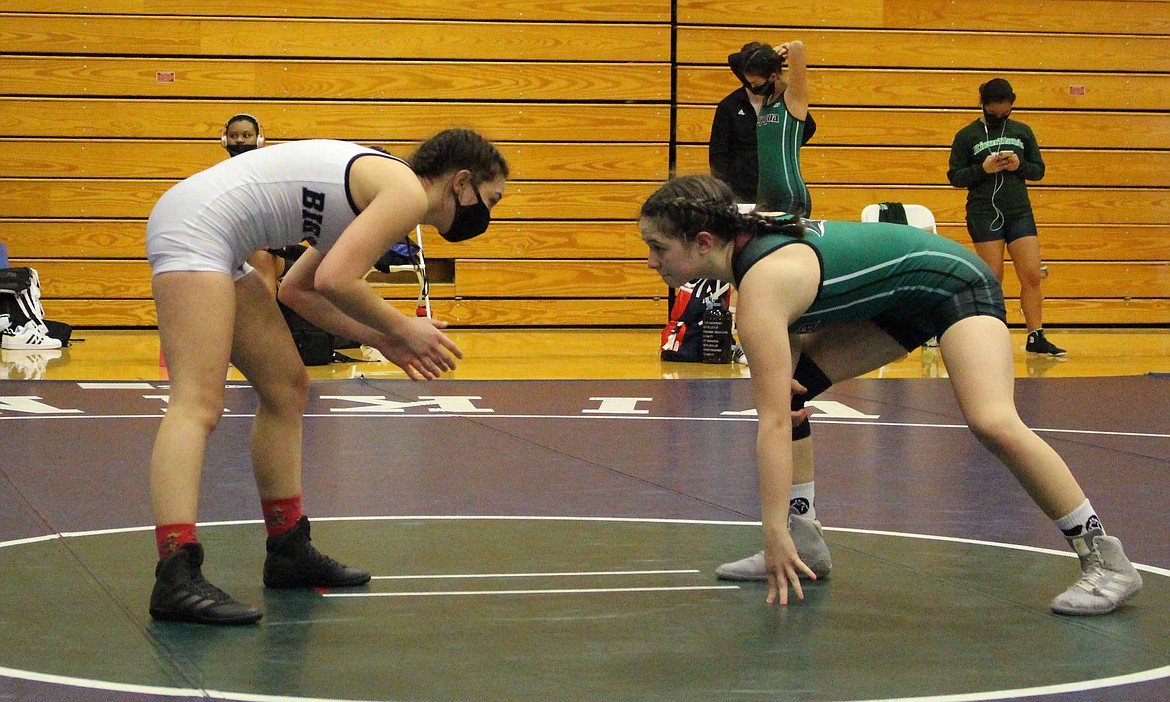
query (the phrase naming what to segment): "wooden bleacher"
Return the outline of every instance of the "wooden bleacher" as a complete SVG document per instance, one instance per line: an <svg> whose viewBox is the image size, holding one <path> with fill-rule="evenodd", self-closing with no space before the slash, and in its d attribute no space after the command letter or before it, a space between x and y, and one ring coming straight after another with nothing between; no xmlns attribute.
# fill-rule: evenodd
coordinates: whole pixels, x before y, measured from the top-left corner
<svg viewBox="0 0 1170 702"><path fill-rule="evenodd" d="M804 39L810 54L813 110L820 128L801 158L818 218L856 219L871 201L918 202L934 210L941 235L969 244L963 221L964 192L945 183L950 141L960 127L977 117L977 84L999 74L1010 79L1019 97L1015 114L1035 130L1049 169L1044 180L1030 186L1048 267L1046 321L1050 324L1170 324L1170 79L1170 1L1073 0L1006 4L984 0L804 0L782 8L759 0L677 0L676 27L668 0L479 3L475 0L347 0L301 8L272 0L252 0L247 18L224 0L111 0L98 5L77 0L11 0L0 15L0 232L13 264L40 270L45 305L51 316L84 327L150 327L155 321L142 239L146 218L157 197L175 182L226 157L217 140L225 118L240 111L259 116L269 143L323 136L380 145L402 157L435 131L452 126L474 127L499 144L514 174L487 235L458 245L424 233L427 256L443 279L431 281L435 315L468 326L660 325L666 317L666 286L646 266L635 219L640 204L669 174L707 171L706 144L715 103L738 84L725 65L726 55L748 40ZM416 289L407 284L379 286L404 311L412 310ZM1004 292L1019 294L1009 265Z"/></svg>

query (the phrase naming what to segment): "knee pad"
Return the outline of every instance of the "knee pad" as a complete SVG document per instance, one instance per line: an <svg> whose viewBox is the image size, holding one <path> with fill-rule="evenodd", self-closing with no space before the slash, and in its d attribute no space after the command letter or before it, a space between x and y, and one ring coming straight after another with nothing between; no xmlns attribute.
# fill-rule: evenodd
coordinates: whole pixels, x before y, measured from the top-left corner
<svg viewBox="0 0 1170 702"><path fill-rule="evenodd" d="M792 411L798 411L804 408L806 403L831 387L832 382L822 370L808 356L801 354L793 374L794 379L808 390L804 395L793 395L791 406ZM794 441L811 437L811 426L807 420L793 426L792 437Z"/></svg>
<svg viewBox="0 0 1170 702"><path fill-rule="evenodd" d="M797 424L793 425L792 430L792 438L793 442L809 438L811 435L811 424L807 419Z"/></svg>

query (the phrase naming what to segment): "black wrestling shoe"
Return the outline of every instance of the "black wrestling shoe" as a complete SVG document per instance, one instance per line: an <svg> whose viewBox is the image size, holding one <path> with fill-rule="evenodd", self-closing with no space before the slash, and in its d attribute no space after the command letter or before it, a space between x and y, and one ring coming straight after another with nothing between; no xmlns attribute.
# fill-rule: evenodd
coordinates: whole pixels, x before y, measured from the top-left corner
<svg viewBox="0 0 1170 702"><path fill-rule="evenodd" d="M151 595L149 612L154 619L205 624L230 625L254 624L262 618L262 613L256 608L242 604L206 580L200 572L204 556L203 547L198 543L190 543L182 546L174 553L159 562L156 568L156 582Z"/></svg>
<svg viewBox="0 0 1170 702"><path fill-rule="evenodd" d="M1043 329L1039 329L1028 334L1025 350L1029 353L1034 353L1057 357L1067 356L1067 352L1051 343L1045 336Z"/></svg>
<svg viewBox="0 0 1170 702"><path fill-rule="evenodd" d="M348 567L321 553L311 545L309 519L303 515L295 527L286 533L268 538L266 546L268 555L265 561L263 579L265 586L272 588L328 587L349 587L365 584L371 579L370 572Z"/></svg>

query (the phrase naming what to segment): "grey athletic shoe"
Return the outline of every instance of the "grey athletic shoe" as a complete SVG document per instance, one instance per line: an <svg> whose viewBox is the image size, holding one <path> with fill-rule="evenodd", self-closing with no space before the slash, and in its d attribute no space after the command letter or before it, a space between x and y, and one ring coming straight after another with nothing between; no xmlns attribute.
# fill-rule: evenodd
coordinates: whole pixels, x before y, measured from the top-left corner
<svg viewBox="0 0 1170 702"><path fill-rule="evenodd" d="M1082 574L1079 580L1051 602L1051 610L1057 614L1070 615L1096 615L1110 613L1137 594L1141 590L1143 582L1140 575L1125 555L1121 543L1117 538L1105 535L1094 536L1092 550L1086 555L1080 556Z"/></svg>
<svg viewBox="0 0 1170 702"><path fill-rule="evenodd" d="M763 581L767 579L765 568L764 552L760 551L753 555L737 561L723 564L715 568L715 574L719 579L737 581Z"/></svg>
<svg viewBox="0 0 1170 702"><path fill-rule="evenodd" d="M801 559L813 572L819 580L828 576L832 568L830 552L823 538L823 531L820 522L793 513L789 518L789 530ZM720 565L715 571L717 577L724 580L741 581L763 581L767 579L764 558L764 551L760 551L752 556L733 562Z"/></svg>

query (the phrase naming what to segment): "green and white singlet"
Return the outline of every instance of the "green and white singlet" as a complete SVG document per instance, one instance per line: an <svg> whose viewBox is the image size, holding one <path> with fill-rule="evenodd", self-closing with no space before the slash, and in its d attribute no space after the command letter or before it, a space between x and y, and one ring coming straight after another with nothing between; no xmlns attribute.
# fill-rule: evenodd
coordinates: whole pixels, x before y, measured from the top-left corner
<svg viewBox="0 0 1170 702"><path fill-rule="evenodd" d="M805 220L806 234L801 238L775 233L755 235L738 245L732 263L737 287L753 264L782 247L793 244L810 245L817 254L821 267L821 284L813 304L788 329L793 333L807 333L829 324L861 320L880 320L883 326L905 327L906 334L892 334L900 340L920 337L919 344L964 317L980 314L1005 318L1002 293L994 274L976 254L948 239L914 227L900 224Z"/></svg>
<svg viewBox="0 0 1170 702"><path fill-rule="evenodd" d="M774 103L761 107L757 120L757 147L759 166L759 182L757 190L757 206L762 211L782 212L807 216L811 213L811 195L802 177L799 158L805 123L789 113L782 94Z"/></svg>

